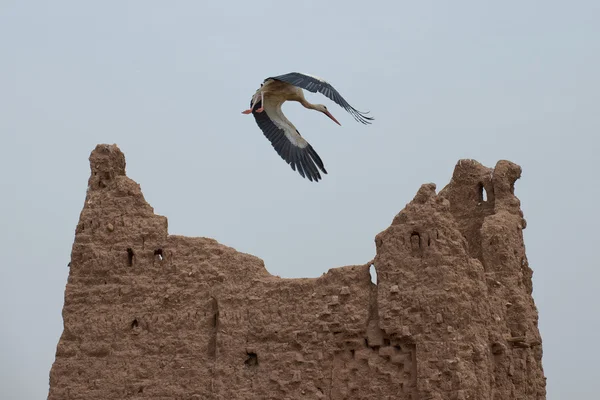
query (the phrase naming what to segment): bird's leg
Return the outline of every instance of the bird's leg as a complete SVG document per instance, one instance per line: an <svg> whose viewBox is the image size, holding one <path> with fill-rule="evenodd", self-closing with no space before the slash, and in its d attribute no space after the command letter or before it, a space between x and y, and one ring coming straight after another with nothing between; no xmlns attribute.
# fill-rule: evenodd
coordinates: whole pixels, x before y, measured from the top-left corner
<svg viewBox="0 0 600 400"><path fill-rule="evenodd" d="M242 114L248 114L252 113L252 109L253 109L256 103L256 95L253 99L253 100L249 109L242 111Z"/></svg>
<svg viewBox="0 0 600 400"><path fill-rule="evenodd" d="M242 114L248 114L252 113L252 110L256 104L256 102L258 98L258 93L256 93L253 98L253 100L249 109L242 111ZM262 109L261 110L262 112Z"/></svg>
<svg viewBox="0 0 600 400"><path fill-rule="evenodd" d="M257 113L260 113L264 111L264 92L261 92L261 107L256 110Z"/></svg>

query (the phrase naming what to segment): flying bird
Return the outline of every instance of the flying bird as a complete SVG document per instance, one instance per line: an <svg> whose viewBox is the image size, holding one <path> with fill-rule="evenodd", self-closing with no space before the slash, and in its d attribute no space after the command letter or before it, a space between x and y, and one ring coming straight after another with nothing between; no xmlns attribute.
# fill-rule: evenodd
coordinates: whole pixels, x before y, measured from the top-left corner
<svg viewBox="0 0 600 400"><path fill-rule="evenodd" d="M360 112L350 105L331 84L320 78L311 75L293 72L283 75L266 78L252 97L249 109L242 112L244 114L253 114L257 124L279 155L290 165L293 170L297 170L301 176L315 182L322 178L319 171L328 174L320 157L310 144L302 137L296 127L286 118L281 109L282 104L286 101L297 101L306 108L318 111L326 115L337 124L341 125L329 111L325 105L319 104L312 104L305 99L303 89L315 93L321 93L350 113L357 121L369 125L374 118L365 115L369 112Z"/></svg>

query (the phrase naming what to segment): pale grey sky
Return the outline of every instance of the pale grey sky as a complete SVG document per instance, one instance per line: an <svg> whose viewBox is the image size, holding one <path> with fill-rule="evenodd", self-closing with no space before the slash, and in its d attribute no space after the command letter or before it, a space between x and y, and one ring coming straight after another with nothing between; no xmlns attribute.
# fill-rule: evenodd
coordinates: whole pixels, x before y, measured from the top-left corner
<svg viewBox="0 0 600 400"><path fill-rule="evenodd" d="M534 272L534 297L539 310L549 399L597 399L600 265L595 250L599 237L597 157L600 126L600 3L596 1L297 1L48 1L0 0L0 127L2 154L0 305L0 394L3 399L46 399L48 376L62 328L61 310L74 231L83 203L89 173L88 156L97 143L117 143L126 154L128 175L138 183L157 213L168 217L170 233L212 237L229 246L262 257L271 273L287 277L315 277L333 267L368 262L374 255L374 237L415 194L421 183L435 182L440 190L448 181L458 158L473 158L490 167L502 158L521 164L524 174L515 187L529 225L524 232L529 260ZM371 127L358 124L347 113L320 95L309 95L309 100L327 104L342 126L297 104L284 105L284 110L321 156L329 173L317 184L304 180L280 159L251 117L241 114L264 77L296 70L327 78L356 109L370 110L376 121Z"/></svg>

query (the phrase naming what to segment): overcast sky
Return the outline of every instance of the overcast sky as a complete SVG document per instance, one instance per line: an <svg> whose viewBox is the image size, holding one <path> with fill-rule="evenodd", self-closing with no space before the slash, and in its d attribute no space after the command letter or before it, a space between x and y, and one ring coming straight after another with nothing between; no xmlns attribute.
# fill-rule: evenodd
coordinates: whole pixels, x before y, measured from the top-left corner
<svg viewBox="0 0 600 400"><path fill-rule="evenodd" d="M529 225L524 232L529 262L534 271L534 298L539 309L549 399L597 399L600 265L594 251L598 243L598 159L600 123L600 3L596 1L296 1L50 1L0 0L0 116L2 191L0 198L0 391L3 399L46 399L49 373L62 329L62 309L71 248L89 177L88 153L99 143L116 143L126 154L128 176L140 184L145 196L157 213L168 217L170 234L212 237L229 246L262 257L271 273L286 277L316 277L332 267L366 263L375 255L374 238L414 196L421 183L435 182L440 190L450 179L456 160L471 157L490 167L503 158L523 166L523 175L515 187ZM309 100L325 104L343 126L297 104L285 105L283 110L322 157L329 174L316 184L303 179L278 156L251 117L241 113L264 78L296 70L327 78L358 110L370 110L376 121L365 127L323 96L309 95Z"/></svg>

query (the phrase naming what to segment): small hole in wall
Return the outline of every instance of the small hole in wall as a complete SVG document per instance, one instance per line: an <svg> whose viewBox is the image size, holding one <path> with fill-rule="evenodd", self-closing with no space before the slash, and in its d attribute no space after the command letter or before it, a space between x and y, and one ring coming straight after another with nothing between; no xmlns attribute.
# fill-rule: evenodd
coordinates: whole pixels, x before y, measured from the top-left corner
<svg viewBox="0 0 600 400"><path fill-rule="evenodd" d="M127 248L128 260L128 266L132 266L133 265L133 261L134 253L132 249L131 248Z"/></svg>
<svg viewBox="0 0 600 400"><path fill-rule="evenodd" d="M248 355L248 356L245 362L245 365L249 367L257 366L258 364L258 358L256 353L252 352L246 354Z"/></svg>
<svg viewBox="0 0 600 400"><path fill-rule="evenodd" d="M219 307L218 302L216 298L212 297L211 300L211 306L213 314L212 319L212 328L217 328L219 323Z"/></svg>
<svg viewBox="0 0 600 400"><path fill-rule="evenodd" d="M134 319L131 324L131 328L133 329L138 327L139 325L138 320L136 319Z"/></svg>
<svg viewBox="0 0 600 400"><path fill-rule="evenodd" d="M486 202L487 200L487 192L483 184L484 183L480 183L478 187L479 193L479 202Z"/></svg>
<svg viewBox="0 0 600 400"><path fill-rule="evenodd" d="M371 282L376 285L377 285L377 273L374 264L371 264L369 271L370 273L371 278Z"/></svg>
<svg viewBox="0 0 600 400"><path fill-rule="evenodd" d="M163 250L159 248L160 249L156 249L154 252L155 257L160 261L162 261L164 259L163 254Z"/></svg>
<svg viewBox="0 0 600 400"><path fill-rule="evenodd" d="M411 234L411 239L410 237L411 243L411 244L416 250L417 246L419 248L421 248L421 237L419 233L415 231L414 230Z"/></svg>

